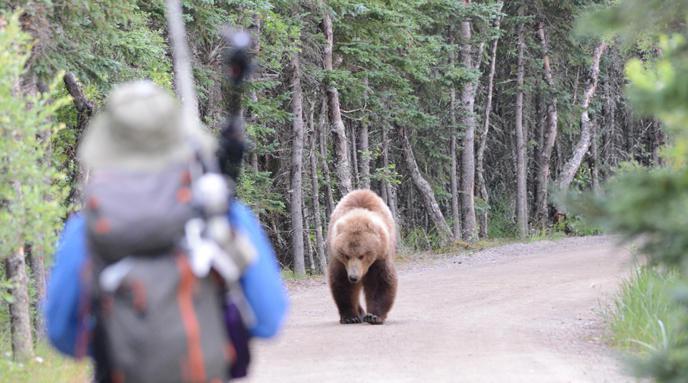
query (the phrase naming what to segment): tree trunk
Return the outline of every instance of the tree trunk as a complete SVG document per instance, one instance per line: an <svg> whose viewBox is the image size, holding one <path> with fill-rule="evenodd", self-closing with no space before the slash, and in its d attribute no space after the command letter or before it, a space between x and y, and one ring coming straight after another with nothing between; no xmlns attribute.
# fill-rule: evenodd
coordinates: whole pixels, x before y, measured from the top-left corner
<svg viewBox="0 0 688 383"><path fill-rule="evenodd" d="M182 5L180 0L166 0L166 5L165 9L170 43L172 50L175 89L183 105L181 105L183 121L185 125L190 126L199 122L200 120L199 116L198 103L195 90L191 59L186 38L186 30L184 21Z"/></svg>
<svg viewBox="0 0 688 383"><path fill-rule="evenodd" d="M547 224L548 191L550 180L550 161L557 135L558 125L558 116L556 92L551 69L548 43L544 28L544 24L541 21L538 28L538 35L540 39L543 52L543 62L544 78L548 87L547 98L547 111L546 126L543 143L540 151L538 169L537 181L536 212L535 217L537 225L542 228Z"/></svg>
<svg viewBox="0 0 688 383"><path fill-rule="evenodd" d="M44 337L45 321L41 307L40 307L45 297L46 292L47 272L46 274L45 260L43 254L38 254L36 248L31 248L27 251L29 264L31 271L36 298L33 305L35 312L35 319L34 323L36 331L37 338L41 339Z"/></svg>
<svg viewBox="0 0 688 383"><path fill-rule="evenodd" d="M386 178L382 183L384 192L387 198L386 202L392 213L396 223L401 224L401 218L398 212L398 207L395 186L390 183ZM383 125L382 132L382 153L383 167L388 170L390 166L389 153L389 145L388 128Z"/></svg>
<svg viewBox="0 0 688 383"><path fill-rule="evenodd" d="M308 204L304 203L303 206L303 217L304 229L303 233L304 241L305 253L305 257L308 261L309 270L313 273L315 271L316 267L314 260L313 253L310 240L310 222L309 224L310 214Z"/></svg>
<svg viewBox="0 0 688 383"><path fill-rule="evenodd" d="M461 96L462 108L462 112L461 116L464 129L464 135L462 155L462 181L461 190L463 217L463 238L468 241L473 241L477 239L477 233L474 198L475 160L474 140L476 123L474 111L474 104L476 93L476 83L470 80L463 88ZM473 64L472 51L472 47L470 43L471 35L471 24L468 20L461 23L461 34L462 38L461 53L462 62L465 68L476 69ZM470 4L470 0L464 0L465 5Z"/></svg>
<svg viewBox="0 0 688 383"><path fill-rule="evenodd" d="M327 161L328 158L327 153L327 142L328 130L326 129L327 121L327 102L326 97L322 97L321 106L319 116L318 133L319 141L320 159L326 186L325 190L326 196L326 209L327 207L326 215L328 218L334 209L334 199L330 171Z"/></svg>
<svg viewBox="0 0 688 383"><path fill-rule="evenodd" d="M366 121L361 124L360 137L360 155L359 159L360 167L360 183L359 187L366 189L370 189L370 162L369 139L369 128Z"/></svg>
<svg viewBox="0 0 688 383"><path fill-rule="evenodd" d="M517 75L516 112L515 114L516 160L517 191L516 202L517 224L520 239L524 238L528 235L527 198L527 193L526 144L523 123L523 104L524 66L524 52L525 48L524 35L524 25L520 24L518 28L518 52Z"/></svg>
<svg viewBox="0 0 688 383"><path fill-rule="evenodd" d="M458 241L462 238L460 206L459 199L460 198L458 184L459 184L458 180L459 178L457 162L458 155L457 150L457 137L453 133L450 142L451 172L451 184L452 204L453 238ZM454 90L452 89L451 96L455 96ZM454 114L453 109L452 105L452 114Z"/></svg>
<svg viewBox="0 0 688 383"><path fill-rule="evenodd" d="M84 172L79 161L76 161L77 154L76 153L83 133L94 110L94 105L86 97L74 74L68 71L63 77L63 81L66 89L72 97L75 108L77 112L77 124L75 128L76 137L76 141L73 147L69 151L69 156L75 161L74 165L70 171L69 178L70 189L67 201L71 206L78 206L82 197L82 187L85 180Z"/></svg>
<svg viewBox="0 0 688 383"><path fill-rule="evenodd" d="M359 159L360 169L360 180L359 187L366 189L370 189L370 161L371 157L369 147L369 123L365 116L361 123L359 135L360 153ZM364 80L365 89L364 94L364 104L367 105L368 97L368 90L369 84L367 76Z"/></svg>
<svg viewBox="0 0 688 383"><path fill-rule="evenodd" d="M598 45L594 51L592 64L586 82L586 87L581 104L582 113L580 118L581 132L580 137L569 160L565 163L559 176L558 187L565 192L569 187L574 178L591 143L592 124L589 117L589 105L595 93L598 81L601 58L608 44L603 42Z"/></svg>
<svg viewBox="0 0 688 383"><path fill-rule="evenodd" d="M381 146L382 158L382 163L383 169L387 170L389 167L389 148L388 129L386 125L383 125L382 130ZM381 180L381 194L384 198L385 202L390 206L390 192L391 186L388 180L385 178Z"/></svg>
<svg viewBox="0 0 688 383"><path fill-rule="evenodd" d="M485 108L485 115L484 119L483 130L479 137L479 143L476 161L477 188L479 195L486 207L489 203L489 195L484 175L484 157L490 125L490 120L492 105L493 88L494 84L494 78L496 70L496 59L498 38L493 41L491 52L490 70L488 78L487 93ZM485 239L488 235L488 209L485 208L478 216L480 236ZM500 26L501 17L496 20L495 28L499 30Z"/></svg>
<svg viewBox="0 0 688 383"><path fill-rule="evenodd" d="M356 188L359 183L358 162L358 152L357 143L354 124L351 124L350 129L350 133L349 135L351 143L351 150L352 166L353 174L352 187Z"/></svg>
<svg viewBox="0 0 688 383"><path fill-rule="evenodd" d="M291 194L290 213L292 224L292 250L294 271L297 276L305 276L303 221L302 209L303 203L302 168L303 150L304 126L303 118L300 60L298 53L294 53L291 62L293 71L292 76L292 110L293 122L292 126L293 130L291 172Z"/></svg>
<svg viewBox="0 0 688 383"><path fill-rule="evenodd" d="M461 239L461 213L460 215L458 168L457 164L458 160L457 145L457 141L458 129L456 117L456 90L453 85L450 89L450 118L451 130L450 147L451 171L450 180L451 184L452 206L453 236L455 240ZM450 50L450 67L454 69L455 63L455 55L454 50ZM449 38L450 44L454 45L453 31L451 28Z"/></svg>
<svg viewBox="0 0 688 383"><path fill-rule="evenodd" d="M592 126L591 151L591 165L592 185L593 191L596 195L600 193L599 170L599 166L598 141L598 127L597 123L593 123Z"/></svg>
<svg viewBox="0 0 688 383"><path fill-rule="evenodd" d="M652 166L661 166L663 165L661 153L661 149L663 146L665 140L661 125L657 120L653 121L653 126L652 155Z"/></svg>
<svg viewBox="0 0 688 383"><path fill-rule="evenodd" d="M337 88L331 82L326 80L326 91L328 102L328 112L331 129L334 133L336 162L335 168L341 194L346 194L352 190L352 185L351 170L348 158L348 143L346 135L346 130L341 115L339 97ZM326 40L324 51L323 67L327 74L333 70L333 35L332 22L329 14L326 12L323 17L322 27Z"/></svg>
<svg viewBox="0 0 688 383"><path fill-rule="evenodd" d="M393 215L394 219L398 226L401 226L403 222L402 220L403 218L399 212L398 206L398 202L397 187L391 186L389 190L389 203L388 205ZM399 236L400 234L397 230L397 243L399 243Z"/></svg>
<svg viewBox="0 0 688 383"><path fill-rule="evenodd" d="M311 140L310 141L310 158L312 190L312 201L315 233L316 235L316 249L318 261L317 271L320 273L324 273L327 263L325 249L321 215L320 211L319 190L319 186L317 168L317 162L315 149L316 133L313 125Z"/></svg>
<svg viewBox="0 0 688 383"><path fill-rule="evenodd" d="M578 91L579 82L580 68L578 68L576 72L576 76L575 78L573 95L572 102L574 106L577 103Z"/></svg>
<svg viewBox="0 0 688 383"><path fill-rule="evenodd" d="M387 189L384 181L381 181L380 184L380 189L379 194L382 199L385 203L385 204L389 205L389 199L387 193Z"/></svg>
<svg viewBox="0 0 688 383"><path fill-rule="evenodd" d="M13 301L9 306L11 335L11 342L13 357L15 361L25 361L33 356L33 342L30 312L29 288L29 280L26 269L24 247L22 245L13 253L8 256L5 261L5 274L12 286L10 291Z"/></svg>
<svg viewBox="0 0 688 383"><path fill-rule="evenodd" d="M253 26L251 29L254 45L253 49L253 53L256 57L260 57L261 43L260 39L262 26L262 20L259 13L253 16ZM250 166L255 173L259 171L258 161L257 146L254 144L249 157ZM247 123L254 125L258 123L257 116L252 111L247 117ZM254 104L258 102L258 95L256 89L251 89L249 95L250 98ZM252 79L256 77L257 73L255 70L251 75Z"/></svg>
<svg viewBox="0 0 688 383"><path fill-rule="evenodd" d="M615 102L611 86L610 81L605 81L604 86L604 94L605 100L604 105L604 126L606 127L605 132L602 136L602 153L603 162L607 168L612 167L616 165L615 161L613 161L615 149L615 134L616 130L615 121Z"/></svg>
<svg viewBox="0 0 688 383"><path fill-rule="evenodd" d="M452 232L447 223L440 209L431 186L422 175L418 167L405 127L399 128L404 158L414 184L418 190L427 212L429 213L434 224L443 243L449 242L452 237Z"/></svg>

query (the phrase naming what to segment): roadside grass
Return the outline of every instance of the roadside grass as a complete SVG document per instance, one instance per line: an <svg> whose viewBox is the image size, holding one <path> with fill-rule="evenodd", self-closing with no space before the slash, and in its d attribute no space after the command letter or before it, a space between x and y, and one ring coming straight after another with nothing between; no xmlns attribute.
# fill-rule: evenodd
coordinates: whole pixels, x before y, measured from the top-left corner
<svg viewBox="0 0 688 383"><path fill-rule="evenodd" d="M310 274L306 274L305 276L300 276L296 274L293 270L285 268L281 268L280 270L281 276L283 280L299 280L308 279L310 275ZM308 273L309 269L307 272Z"/></svg>
<svg viewBox="0 0 688 383"><path fill-rule="evenodd" d="M610 333L610 340L613 346L625 352L637 355L645 355L653 351L664 349L671 344L688 339L688 333L679 326L680 318L686 314L685 310L677 304L673 298L675 290L680 280L678 273L672 270L661 270L655 267L647 266L640 266L630 278L624 281L609 313Z"/></svg>
<svg viewBox="0 0 688 383"><path fill-rule="evenodd" d="M9 344L3 344L2 348L3 352L0 356L0 381L4 382L21 383L86 383L90 381L92 375L90 361L88 358L78 362L62 356L47 345L45 344L39 344L36 349L36 357L28 361L21 363L13 361L11 357Z"/></svg>
<svg viewBox="0 0 688 383"><path fill-rule="evenodd" d="M565 233L561 231L557 231L549 229L542 229L534 232L527 238L526 242L531 243L540 241L564 239L568 237Z"/></svg>

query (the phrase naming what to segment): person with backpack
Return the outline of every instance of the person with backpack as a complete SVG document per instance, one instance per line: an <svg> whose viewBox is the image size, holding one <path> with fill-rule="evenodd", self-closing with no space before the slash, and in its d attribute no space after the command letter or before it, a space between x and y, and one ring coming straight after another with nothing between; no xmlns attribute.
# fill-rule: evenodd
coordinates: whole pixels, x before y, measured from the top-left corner
<svg viewBox="0 0 688 383"><path fill-rule="evenodd" d="M95 364L95 381L100 382L220 382L245 375L248 362L248 339L254 337L269 338L275 336L283 325L288 303L273 249L259 223L248 207L234 199L224 177L212 172L212 162L218 150L216 140L200 127L183 125L178 100L150 81L136 81L117 86L106 100L102 111L91 121L79 147L79 158L89 173L84 189L84 208L67 220L59 242L44 304L48 339L62 353L77 358L91 355Z"/></svg>

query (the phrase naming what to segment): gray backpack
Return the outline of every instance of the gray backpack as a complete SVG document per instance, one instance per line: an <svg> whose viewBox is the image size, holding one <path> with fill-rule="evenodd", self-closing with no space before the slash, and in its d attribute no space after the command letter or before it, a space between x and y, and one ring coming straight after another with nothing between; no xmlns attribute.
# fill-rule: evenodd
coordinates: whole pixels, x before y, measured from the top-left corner
<svg viewBox="0 0 688 383"><path fill-rule="evenodd" d="M191 203L191 177L187 165L179 165L154 173L134 173L126 171L100 171L92 175L85 191L86 202L87 242L93 269L92 292L96 325L94 342L96 365L96 380L129 383L226 382L235 353L223 319L226 302L226 288L222 279L212 272L201 278L194 275L184 242L185 224L199 214Z"/></svg>

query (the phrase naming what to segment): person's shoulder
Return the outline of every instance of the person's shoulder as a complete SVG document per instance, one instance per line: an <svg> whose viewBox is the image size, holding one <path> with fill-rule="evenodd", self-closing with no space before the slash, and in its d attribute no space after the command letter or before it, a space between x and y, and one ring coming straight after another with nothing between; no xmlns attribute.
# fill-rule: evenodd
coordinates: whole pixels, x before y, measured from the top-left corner
<svg viewBox="0 0 688 383"><path fill-rule="evenodd" d="M237 199L237 200L232 201L231 207L230 214L234 213L238 215L243 216L255 217L255 215L249 206L243 202Z"/></svg>
<svg viewBox="0 0 688 383"><path fill-rule="evenodd" d="M74 213L70 214L65 223L64 228L62 234L62 239L71 238L83 234L85 229L86 221L83 215L79 211Z"/></svg>
<svg viewBox="0 0 688 383"><path fill-rule="evenodd" d="M231 222L241 227L251 228L251 230L256 229L260 227L258 220L256 216L248 205L238 200L234 200L231 205L229 213L229 218Z"/></svg>
<svg viewBox="0 0 688 383"><path fill-rule="evenodd" d="M77 212L70 213L67 218L65 222L65 228L70 227L79 227L84 225L85 223L85 218L81 211L75 211Z"/></svg>

